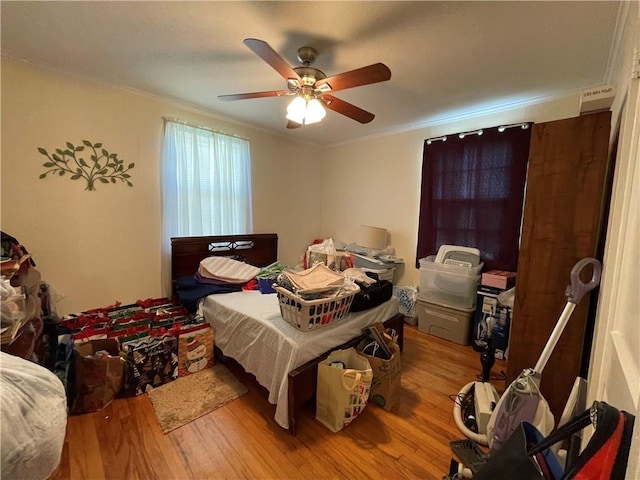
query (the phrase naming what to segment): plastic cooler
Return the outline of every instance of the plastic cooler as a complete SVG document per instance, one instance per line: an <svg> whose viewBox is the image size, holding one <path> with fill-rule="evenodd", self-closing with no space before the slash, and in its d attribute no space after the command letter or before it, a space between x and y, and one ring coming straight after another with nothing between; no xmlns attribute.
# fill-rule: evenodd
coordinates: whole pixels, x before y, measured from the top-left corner
<svg viewBox="0 0 640 480"><path fill-rule="evenodd" d="M420 266L420 288L418 299L424 301L456 308L467 309L475 306L477 285L480 279L483 262L475 267L467 267L434 262L435 256L431 256L419 260Z"/></svg>
<svg viewBox="0 0 640 480"><path fill-rule="evenodd" d="M439 304L428 302L418 299L416 304L416 308L418 315L418 329L422 332L457 343L461 345L469 345L471 334L471 321L475 310L473 307L469 308L454 308Z"/></svg>

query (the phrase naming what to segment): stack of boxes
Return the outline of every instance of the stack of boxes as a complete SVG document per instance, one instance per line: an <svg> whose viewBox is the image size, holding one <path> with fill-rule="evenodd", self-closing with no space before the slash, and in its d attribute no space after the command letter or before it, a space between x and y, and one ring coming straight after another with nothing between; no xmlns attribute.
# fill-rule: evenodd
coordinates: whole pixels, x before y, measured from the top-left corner
<svg viewBox="0 0 640 480"><path fill-rule="evenodd" d="M418 315L418 327L420 331L463 345L469 345L471 338L471 325L476 303L476 292L483 264L472 266L460 266L455 264L437 263L434 255L420 260L420 287L416 307Z"/></svg>
<svg viewBox="0 0 640 480"><path fill-rule="evenodd" d="M504 304L498 301L499 295L515 286L516 272L492 270L482 274L477 293L477 299L472 334L472 345L475 351L483 351L490 337L491 344L495 349L495 356L499 359L507 359L511 320L512 316L512 306Z"/></svg>

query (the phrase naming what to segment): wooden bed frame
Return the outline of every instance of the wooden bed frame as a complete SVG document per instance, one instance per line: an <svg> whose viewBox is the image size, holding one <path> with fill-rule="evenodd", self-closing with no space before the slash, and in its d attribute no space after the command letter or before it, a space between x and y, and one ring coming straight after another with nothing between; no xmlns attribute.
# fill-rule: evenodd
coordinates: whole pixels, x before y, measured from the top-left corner
<svg viewBox="0 0 640 480"><path fill-rule="evenodd" d="M277 257L278 238L276 234L251 234L246 235L184 237L171 239L171 250L172 294L176 297L175 285L178 278L190 275L196 272L201 260L210 256L229 256L242 258L248 263L257 267L264 267L276 261ZM288 373L288 406L289 428L290 432L295 435L298 417L305 404L316 397L316 388L318 363L327 358L329 351ZM398 333L398 344L402 351L403 345L404 316L398 314L383 323L388 328L392 328ZM358 336L331 350L342 349L356 346L363 337Z"/></svg>

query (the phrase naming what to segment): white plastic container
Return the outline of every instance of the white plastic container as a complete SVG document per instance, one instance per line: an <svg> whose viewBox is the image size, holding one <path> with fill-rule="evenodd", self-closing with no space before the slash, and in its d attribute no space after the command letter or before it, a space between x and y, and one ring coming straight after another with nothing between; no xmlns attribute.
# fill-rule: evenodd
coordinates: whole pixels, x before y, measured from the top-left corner
<svg viewBox="0 0 640 480"><path fill-rule="evenodd" d="M466 309L471 308L475 305L477 285L480 279L483 263L475 267L463 267L433 262L436 256L430 256L419 260L420 266L420 290L417 299L450 307Z"/></svg>
<svg viewBox="0 0 640 480"><path fill-rule="evenodd" d="M354 267L359 268L363 268L380 270L384 269L395 268L395 264L393 263L385 262L377 258L369 257L355 253L351 253L353 259Z"/></svg>
<svg viewBox="0 0 640 480"><path fill-rule="evenodd" d="M468 309L460 308L454 308L434 303L423 301L419 299L416 303L416 308L418 315L418 329L422 332L448 340L461 345L469 345L471 336L471 320L475 309L473 307Z"/></svg>

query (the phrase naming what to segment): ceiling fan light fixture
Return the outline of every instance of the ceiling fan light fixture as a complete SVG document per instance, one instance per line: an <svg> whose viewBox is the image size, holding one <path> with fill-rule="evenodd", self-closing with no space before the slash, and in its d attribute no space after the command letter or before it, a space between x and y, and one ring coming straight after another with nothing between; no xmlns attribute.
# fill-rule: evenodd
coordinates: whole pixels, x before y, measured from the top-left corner
<svg viewBox="0 0 640 480"><path fill-rule="evenodd" d="M300 124L303 124L306 111L306 103L303 97L297 95L290 103L287 108L287 113L286 117L287 119Z"/></svg>
<svg viewBox="0 0 640 480"><path fill-rule="evenodd" d="M287 108L287 119L297 123L307 125L319 122L325 117L326 112L318 99L314 98L307 100L301 96L296 96L291 102Z"/></svg>
<svg viewBox="0 0 640 480"><path fill-rule="evenodd" d="M311 66L317 58L317 51L311 47L301 47L298 51L298 59L303 65L293 68L271 47L265 41L253 38L245 38L243 43L287 81L287 90L277 90L227 95L218 95L219 100L242 100L246 99L287 96L295 96L287 108L286 118L288 119L287 128L295 128L299 126L320 122L326 115L325 107L363 124L371 122L375 115L329 94L338 91L385 81L391 79L391 70L381 62L327 77L323 71Z"/></svg>
<svg viewBox="0 0 640 480"><path fill-rule="evenodd" d="M320 122L326 115L326 112L321 103L318 99L312 98L307 104L305 119L305 124L308 124Z"/></svg>

